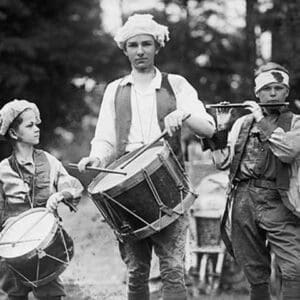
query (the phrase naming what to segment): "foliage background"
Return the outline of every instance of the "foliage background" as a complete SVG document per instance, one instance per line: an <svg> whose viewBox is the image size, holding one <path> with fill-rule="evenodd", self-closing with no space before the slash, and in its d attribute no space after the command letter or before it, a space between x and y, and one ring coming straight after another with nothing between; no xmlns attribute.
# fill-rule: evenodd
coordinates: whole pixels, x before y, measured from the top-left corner
<svg viewBox="0 0 300 300"><path fill-rule="evenodd" d="M82 155L87 155L102 97L106 84L129 71L129 66L123 54L116 46L111 35L105 32L102 22L100 0L55 0L46 2L41 0L0 0L0 106L15 98L23 98L36 102L40 109L43 121L41 146L65 161L77 161ZM245 26L229 30L229 21L224 12L225 0L173 0L160 1L163 9L154 8L148 12L152 13L158 21L169 26L171 40L159 54L157 60L158 67L164 71L178 73L186 77L198 91L200 99L206 103L211 103L226 100L237 102L247 99L253 99L253 69L263 61L256 43L260 34L269 30L272 34L272 59L283 64L290 69L292 76L292 91L291 98L296 98L299 94L300 64L297 55L300 47L299 34L299 20L300 2L295 0L284 1L276 0L244 0L236 1L241 7L245 7ZM0 158L7 156L10 150L6 142L1 141ZM212 26L212 19L218 20L223 26ZM261 10L265 3L270 4L266 10ZM122 14L124 22L129 15ZM179 15L174 15L174 6Z"/></svg>

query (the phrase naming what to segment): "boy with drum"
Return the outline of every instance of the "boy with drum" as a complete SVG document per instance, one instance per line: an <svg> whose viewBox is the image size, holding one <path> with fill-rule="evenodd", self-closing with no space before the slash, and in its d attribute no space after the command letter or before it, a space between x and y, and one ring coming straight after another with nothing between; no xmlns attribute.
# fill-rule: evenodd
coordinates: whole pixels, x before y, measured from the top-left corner
<svg viewBox="0 0 300 300"><path fill-rule="evenodd" d="M79 164L79 170L84 171L87 165L98 166L104 166L113 160L146 144L150 143L166 129L169 135L168 140L178 159L182 162L182 157L180 139L180 129L183 119L190 114L190 116L185 122L195 133L201 136L212 136L215 127L213 118L207 113L194 88L180 75L162 73L154 66L154 58L169 39L169 33L167 27L159 24L152 19L152 14L132 15L115 36L115 40L130 62L132 70L130 74L109 84L105 92L89 157L82 158ZM184 268L183 264L187 225L188 224L186 216L180 216L177 220L161 231L147 238L133 242L120 242L119 247L122 259L126 263L128 272L128 300L149 300L149 290L148 283L152 250L153 248L159 259L161 276L163 285L162 291L164 300L186 300L186 290L184 280Z"/></svg>
<svg viewBox="0 0 300 300"><path fill-rule="evenodd" d="M230 253L234 255L237 261L242 267L251 287L250 296L251 300L271 300L270 285L271 261L270 249L275 255L275 260L280 270L282 278L282 300L295 300L300 299L300 194L299 186L300 146L300 116L293 113L283 106L275 106L285 102L289 93L289 73L284 67L276 63L270 62L260 67L255 74L255 93L260 103L274 105L262 109L256 101L244 101L251 113L237 119L227 137L230 111L227 107L217 111L217 123L219 129L212 139L214 145L213 158L218 168L230 170L229 178L230 182L227 205L223 219L222 233L224 241Z"/></svg>
<svg viewBox="0 0 300 300"><path fill-rule="evenodd" d="M65 202L66 204L77 205L83 189L79 181L75 178L69 175L60 162L53 156L46 151L35 149L35 146L39 143L40 133L38 126L41 122L39 110L34 103L24 100L13 100L3 106L0 112L0 135L5 136L11 143L13 150L12 155L0 162L0 229L10 225L16 220L18 215L32 208L45 207L51 212L56 213L57 207L60 202ZM10 269L6 263L2 261L0 271L0 286L7 294L9 300L24 300L28 299L28 293L32 291L36 298L42 300L58 300L65 296L64 289L60 279L57 278L44 285L36 287L31 287L24 285L20 278Z"/></svg>

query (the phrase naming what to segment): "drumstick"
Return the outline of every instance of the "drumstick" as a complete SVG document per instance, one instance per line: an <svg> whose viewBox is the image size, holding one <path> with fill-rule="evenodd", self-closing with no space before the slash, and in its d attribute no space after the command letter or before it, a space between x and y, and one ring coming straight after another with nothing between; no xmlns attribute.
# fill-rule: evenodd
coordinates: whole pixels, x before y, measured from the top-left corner
<svg viewBox="0 0 300 300"><path fill-rule="evenodd" d="M46 210L35 223L30 226L29 229L28 229L14 242L17 243L30 231L39 223L40 223L43 218L47 215L49 214L49 210Z"/></svg>
<svg viewBox="0 0 300 300"><path fill-rule="evenodd" d="M164 131L156 138L151 142L142 148L134 155L127 161L121 166L120 165L120 169L126 168L125 167L139 156L142 154L152 146L156 143L167 134L167 130L165 128ZM184 118L182 120L183 122L191 116L191 114L189 114Z"/></svg>
<svg viewBox="0 0 300 300"><path fill-rule="evenodd" d="M111 173L115 174L124 175L126 176L127 174L126 172L118 171L110 169L105 168L101 168L88 166L85 168L88 170L103 172L107 173ZM78 169L78 164L72 163L70 163L67 165L71 168Z"/></svg>
<svg viewBox="0 0 300 300"><path fill-rule="evenodd" d="M0 246L8 245L13 244L23 243L37 241L42 240L40 239L30 239L28 240L24 240L20 241L22 240L7 242L0 242Z"/></svg>

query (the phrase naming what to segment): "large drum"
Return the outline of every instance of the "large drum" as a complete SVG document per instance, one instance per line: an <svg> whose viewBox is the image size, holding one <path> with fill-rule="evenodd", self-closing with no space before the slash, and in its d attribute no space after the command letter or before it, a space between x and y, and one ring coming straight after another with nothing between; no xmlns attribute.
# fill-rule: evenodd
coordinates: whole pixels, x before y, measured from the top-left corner
<svg viewBox="0 0 300 300"><path fill-rule="evenodd" d="M26 286L38 287L51 281L64 271L73 256L74 251L73 242L69 235L63 229L58 218L44 208L33 208L21 214L10 224L4 228L0 234L0 257L5 260L9 268L16 273Z"/></svg>
<svg viewBox="0 0 300 300"><path fill-rule="evenodd" d="M97 176L88 187L88 191L95 204L109 224L113 229L120 240L133 239L142 239L155 233L158 232L173 222L191 206L197 196L193 191L189 180L182 167L168 144L164 146L155 146L147 150L128 164L126 163L135 155L136 151L127 154L117 160L109 166L110 169L127 172L125 175L102 173Z"/></svg>

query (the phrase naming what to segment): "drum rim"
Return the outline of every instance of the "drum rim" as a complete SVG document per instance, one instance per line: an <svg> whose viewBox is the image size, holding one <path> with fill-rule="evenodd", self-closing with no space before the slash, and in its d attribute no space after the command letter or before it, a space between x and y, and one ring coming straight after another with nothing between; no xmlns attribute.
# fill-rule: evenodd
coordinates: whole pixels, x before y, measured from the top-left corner
<svg viewBox="0 0 300 300"><path fill-rule="evenodd" d="M88 187L88 193L93 200L93 195L101 195L105 193L112 197L116 197L126 191L134 187L138 184L145 180L142 169L140 170L133 175L129 177L120 183L108 189L102 190L96 193L92 191L98 183L99 177L102 179L108 174L100 174L95 177ZM159 169L163 165L159 157L160 154L163 158L167 158L171 155L170 151L166 145L161 146L162 145L154 145L154 147L160 147L161 150L156 156L149 164L145 165L143 169L147 171L148 175L151 175ZM140 148L127 154L119 159L108 166L109 168L116 167L124 162L124 159L127 158L128 159L134 155Z"/></svg>
<svg viewBox="0 0 300 300"><path fill-rule="evenodd" d="M32 257L37 254L36 253L37 249L45 249L46 247L50 242L53 238L56 233L58 226L59 226L57 218L54 215L55 221L53 224L52 228L47 236L45 236L43 240L37 245L37 247L29 251L28 252L18 256L6 258L6 257L1 256L3 259L9 262L18 261L28 257ZM0 234L0 241L3 236L8 230L12 226L18 221L31 213L40 211L42 212L46 212L47 210L48 209L42 207L40 208L32 208L18 215L16 219L7 227L4 227L4 228ZM50 210L48 214L51 214Z"/></svg>

